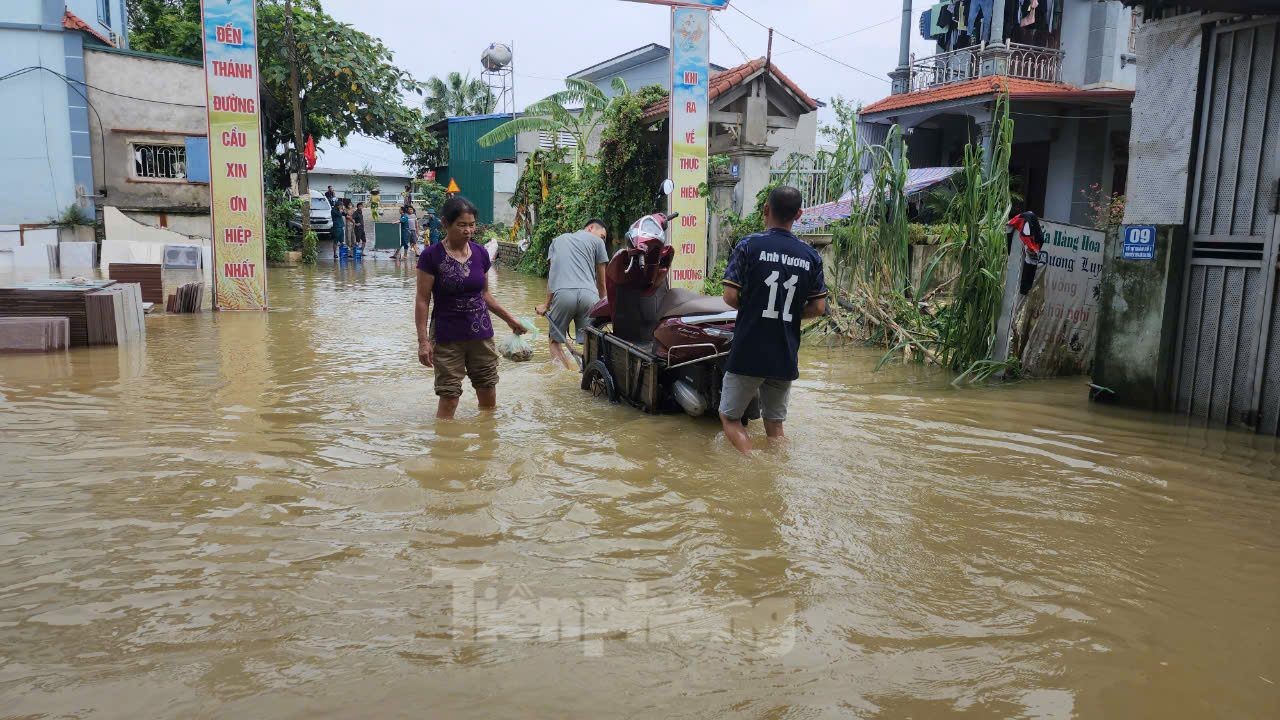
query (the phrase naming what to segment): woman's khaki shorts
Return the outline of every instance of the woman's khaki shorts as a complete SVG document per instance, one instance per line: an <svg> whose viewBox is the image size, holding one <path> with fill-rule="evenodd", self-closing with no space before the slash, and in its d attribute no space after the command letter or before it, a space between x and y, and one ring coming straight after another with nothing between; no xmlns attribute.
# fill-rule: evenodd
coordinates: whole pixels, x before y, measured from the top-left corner
<svg viewBox="0 0 1280 720"><path fill-rule="evenodd" d="M499 356L492 338L481 340L471 340L437 343L434 350L435 384L435 393L441 397L456 398L461 396L463 377L469 377L472 385L476 390L494 388L498 383Z"/></svg>

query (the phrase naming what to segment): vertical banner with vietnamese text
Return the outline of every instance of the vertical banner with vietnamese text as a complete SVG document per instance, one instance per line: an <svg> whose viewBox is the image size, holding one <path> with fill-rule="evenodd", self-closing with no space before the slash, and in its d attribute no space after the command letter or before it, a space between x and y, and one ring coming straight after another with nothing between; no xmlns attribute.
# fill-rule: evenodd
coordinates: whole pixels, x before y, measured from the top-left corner
<svg viewBox="0 0 1280 720"><path fill-rule="evenodd" d="M202 0L203 36L209 134L210 190L212 226L214 308L222 310L263 310L267 307L262 153L259 114L259 83L255 0Z"/></svg>
<svg viewBox="0 0 1280 720"><path fill-rule="evenodd" d="M707 238L707 201L699 189L708 182L708 116L709 62L709 14L707 10L677 7L672 9L672 90L670 98L670 175L675 187L669 202L671 211L679 213L670 230L671 243L676 251L671 270L672 286L701 292L706 270Z"/></svg>

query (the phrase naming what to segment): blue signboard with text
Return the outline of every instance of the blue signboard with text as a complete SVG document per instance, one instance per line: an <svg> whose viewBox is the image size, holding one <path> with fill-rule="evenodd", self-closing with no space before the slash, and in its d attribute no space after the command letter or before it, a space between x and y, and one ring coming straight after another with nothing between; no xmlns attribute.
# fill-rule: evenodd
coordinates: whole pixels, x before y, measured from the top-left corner
<svg viewBox="0 0 1280 720"><path fill-rule="evenodd" d="M1122 260L1154 260L1156 247L1157 229L1152 225L1127 225L1122 227Z"/></svg>

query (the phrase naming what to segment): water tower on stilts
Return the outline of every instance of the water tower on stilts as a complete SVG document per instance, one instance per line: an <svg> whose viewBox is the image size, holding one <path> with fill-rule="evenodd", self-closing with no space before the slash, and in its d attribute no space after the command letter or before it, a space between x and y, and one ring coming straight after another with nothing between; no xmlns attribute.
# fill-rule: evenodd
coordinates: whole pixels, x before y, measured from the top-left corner
<svg viewBox="0 0 1280 720"><path fill-rule="evenodd" d="M494 99L493 113L510 115L514 117L515 105L513 63L513 52L510 44L492 43L483 52L481 57L482 71L481 77Z"/></svg>

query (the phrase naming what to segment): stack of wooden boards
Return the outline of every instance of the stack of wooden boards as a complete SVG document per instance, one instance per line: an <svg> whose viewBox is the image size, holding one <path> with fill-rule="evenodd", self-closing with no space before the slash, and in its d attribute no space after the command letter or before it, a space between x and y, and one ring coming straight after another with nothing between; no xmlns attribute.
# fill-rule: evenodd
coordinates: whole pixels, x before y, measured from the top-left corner
<svg viewBox="0 0 1280 720"><path fill-rule="evenodd" d="M66 317L0 317L0 352L48 352L68 349L70 338L70 323Z"/></svg>
<svg viewBox="0 0 1280 720"><path fill-rule="evenodd" d="M33 318L66 318L68 322L70 347L79 347L94 344L114 344L142 338L145 332L140 288L135 284L121 284L107 280L76 283L65 281L47 281L0 288L0 317Z"/></svg>
<svg viewBox="0 0 1280 720"><path fill-rule="evenodd" d="M110 263L108 267L108 277L120 283L138 283L141 287L141 295L142 301L157 304L164 303L163 272L161 264L133 263Z"/></svg>
<svg viewBox="0 0 1280 720"><path fill-rule="evenodd" d="M179 286L174 293L169 296L166 305L166 313L200 313L202 308L203 282L191 282Z"/></svg>
<svg viewBox="0 0 1280 720"><path fill-rule="evenodd" d="M70 328L70 343L72 347L88 345L86 294L114 284L114 281L95 281L81 285L52 281L23 284L0 289L0 316L15 317L68 317Z"/></svg>
<svg viewBox="0 0 1280 720"><path fill-rule="evenodd" d="M145 336L145 324L141 292L138 284L125 283L112 285L86 295L88 340L90 345L117 345L141 339Z"/></svg>

